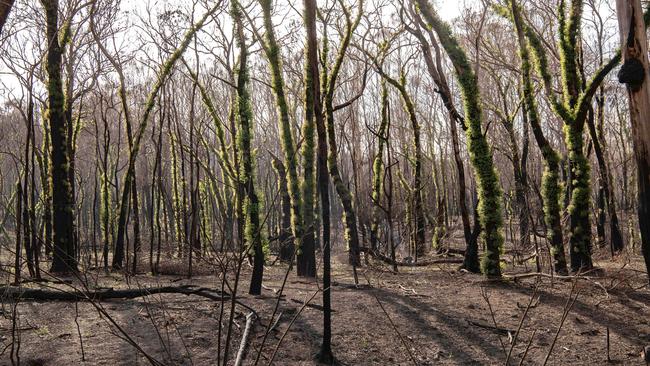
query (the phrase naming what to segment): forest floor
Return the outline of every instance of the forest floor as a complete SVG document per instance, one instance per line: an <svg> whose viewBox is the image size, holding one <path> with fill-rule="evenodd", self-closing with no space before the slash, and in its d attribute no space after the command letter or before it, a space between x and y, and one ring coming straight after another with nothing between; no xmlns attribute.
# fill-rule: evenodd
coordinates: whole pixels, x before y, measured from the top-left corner
<svg viewBox="0 0 650 366"><path fill-rule="evenodd" d="M384 263L373 262L358 269L361 286L355 287L351 269L345 262L346 254L340 253L333 259L333 352L340 365L479 365L504 364L523 315L528 310L510 357L510 364L519 364L525 353L525 365L541 365L553 345L548 365L599 365L607 363L607 335L609 331L609 358L613 364L640 365L642 349L650 343L650 292L639 256L622 255L613 260L609 258L596 259L597 273L576 282L541 277L536 287L536 277L489 282L483 276L456 271L458 264L443 264L424 267L401 267L396 275ZM192 295L160 294L144 297L103 301L101 305L115 325L88 302L23 301L18 304L17 332L12 337L11 302L4 301L0 328L0 348L8 347L0 357L0 365L9 365L11 339L20 337L20 365L146 365L150 362L125 339L125 333L145 352L163 364L213 365L218 351L219 302ZM318 289L318 282L298 278L293 271L288 278L278 312L280 318L265 343L259 364L267 364L274 349L278 349L274 365L311 365L319 349L322 331L322 293L317 293L308 307L301 307ZM244 264L239 300L257 312L262 318L254 321L245 365L254 363L270 320L287 266L278 262L265 269L262 296L247 296L250 268ZM117 273L91 272L88 281L99 286L117 288L191 284L219 289L220 282L207 266L197 266L198 275L189 280L181 273L153 276L144 274L130 277L127 285L123 276ZM249 309L236 305L230 358L237 353ZM568 298L572 292L576 296L557 338L554 342ZM529 267L505 268L506 273L532 271ZM288 328L286 336L278 347L278 342Z"/></svg>

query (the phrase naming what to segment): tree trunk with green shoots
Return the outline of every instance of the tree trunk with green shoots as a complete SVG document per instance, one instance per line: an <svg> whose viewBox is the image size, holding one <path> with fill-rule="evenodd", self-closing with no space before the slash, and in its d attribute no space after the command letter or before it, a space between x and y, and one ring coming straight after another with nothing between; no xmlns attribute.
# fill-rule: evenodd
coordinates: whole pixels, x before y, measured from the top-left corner
<svg viewBox="0 0 650 366"><path fill-rule="evenodd" d="M62 43L66 44L66 33L60 35L58 18L59 8L58 0L41 0L42 4L45 10L46 20L46 34L48 42L46 61L48 99L46 117L49 122L49 126L51 150L51 178L50 185L52 201L53 241L53 253L52 272L73 272L77 270L77 264L75 252L74 215L75 206L70 183L70 158L68 154L68 141L66 120L64 108L65 98L63 90L61 73L62 57Z"/></svg>
<svg viewBox="0 0 650 366"><path fill-rule="evenodd" d="M475 170L479 200L478 210L483 237L487 249L481 261L481 269L484 274L491 277L497 277L501 276L500 259L504 238L502 232L503 222L501 205L502 199L502 194L498 177L494 167L492 153L482 127L482 111L477 78L468 60L466 55L453 35L449 26L443 22L435 12L427 0L415 0L424 19L433 29L438 36L441 44L446 51L454 66L463 96L466 123L468 128L466 132L471 161Z"/></svg>

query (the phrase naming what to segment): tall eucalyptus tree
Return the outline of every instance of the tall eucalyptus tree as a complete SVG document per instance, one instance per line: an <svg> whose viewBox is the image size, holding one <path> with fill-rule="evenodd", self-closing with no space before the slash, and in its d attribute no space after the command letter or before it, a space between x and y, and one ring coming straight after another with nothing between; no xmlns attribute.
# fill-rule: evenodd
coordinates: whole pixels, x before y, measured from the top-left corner
<svg viewBox="0 0 650 366"><path fill-rule="evenodd" d="M492 152L483 131L482 124L483 118L477 77L468 60L465 52L454 37L449 26L440 19L427 0L414 0L426 23L435 31L442 46L446 51L454 67L463 96L465 115L465 121L468 127L466 131L470 156L476 175L479 200L478 211L486 247L486 251L481 262L481 268L484 275L497 277L501 275L500 258L504 239L502 232L503 221L501 205L502 194L497 174L494 167Z"/></svg>
<svg viewBox="0 0 650 366"><path fill-rule="evenodd" d="M68 272L77 270L76 248L74 228L74 214L75 206L70 179L70 159L68 145L68 133L70 121L65 117L65 99L61 74L63 49L69 40L69 23L59 24L59 0L41 0L45 12L46 20L46 35L48 43L46 61L48 100L48 108L46 118L49 123L49 139L51 147L51 170L50 185L52 202L53 240L53 253L52 272Z"/></svg>

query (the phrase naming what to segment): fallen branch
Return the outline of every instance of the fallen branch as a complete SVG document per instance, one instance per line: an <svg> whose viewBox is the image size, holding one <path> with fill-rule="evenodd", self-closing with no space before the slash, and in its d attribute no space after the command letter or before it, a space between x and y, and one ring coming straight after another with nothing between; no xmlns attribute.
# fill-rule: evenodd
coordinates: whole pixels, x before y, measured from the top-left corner
<svg viewBox="0 0 650 366"><path fill-rule="evenodd" d="M551 274L540 272L528 272L530 273L510 274L504 274L502 275L504 279L510 279L515 280L533 277L542 277L551 278L559 280L570 281L577 279L592 280L596 279L598 277L579 275L559 275Z"/></svg>
<svg viewBox="0 0 650 366"><path fill-rule="evenodd" d="M502 335L509 336L515 332L514 330L493 326L486 324L477 322L467 319L466 318L467 323L471 325L479 327L485 329L490 330Z"/></svg>
<svg viewBox="0 0 650 366"><path fill-rule="evenodd" d="M363 284L354 284L340 283L336 281L332 281L332 287L340 287L345 289L360 290L368 289L371 288L367 285Z"/></svg>
<svg viewBox="0 0 650 366"><path fill-rule="evenodd" d="M405 292L412 292L412 293L417 295L417 291L416 293L415 289L411 288L407 288L400 284L399 283L399 287Z"/></svg>
<svg viewBox="0 0 650 366"><path fill-rule="evenodd" d="M262 288L267 290L270 291L271 291L277 294L278 292L278 290L267 286L263 284L262 283Z"/></svg>
<svg viewBox="0 0 650 366"><path fill-rule="evenodd" d="M584 280L589 282L593 284L603 290L608 300L609 298L609 294L608 289L596 280L603 277L588 276L582 275L558 275L539 272L533 272L529 273L526 273L510 275L506 274L502 275L504 279L510 279L516 281L520 279L534 277L544 277L558 280L563 281L569 281Z"/></svg>
<svg viewBox="0 0 650 366"><path fill-rule="evenodd" d="M300 300L296 299L290 299L292 302L297 303L309 308L321 311L325 311L324 310L323 306L316 304L306 303ZM335 312L335 310L332 310L330 311Z"/></svg>
<svg viewBox="0 0 650 366"><path fill-rule="evenodd" d="M272 325L269 329L269 331L273 331L278 325L280 320L284 313L282 312L280 312L280 313L273 324Z"/></svg>
<svg viewBox="0 0 650 366"><path fill-rule="evenodd" d="M465 251L464 249L446 248L444 249L443 249L437 254L440 255L448 255L452 254L463 255L464 257Z"/></svg>
<svg viewBox="0 0 650 366"><path fill-rule="evenodd" d="M240 366L242 363L245 357L251 326L252 328L254 313L252 312L246 316L246 323L243 335L241 340L239 349L236 358L234 366Z"/></svg>

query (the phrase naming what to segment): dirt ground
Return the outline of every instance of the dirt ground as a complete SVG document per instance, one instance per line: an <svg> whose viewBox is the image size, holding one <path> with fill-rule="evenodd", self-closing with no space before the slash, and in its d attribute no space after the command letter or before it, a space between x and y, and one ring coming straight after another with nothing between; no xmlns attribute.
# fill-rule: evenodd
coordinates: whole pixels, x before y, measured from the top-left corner
<svg viewBox="0 0 650 366"><path fill-rule="evenodd" d="M517 365L525 354L524 365L542 365L554 341L574 282L543 277L536 290L536 278L488 282L483 276L456 271L458 264L444 264L425 267L401 267L398 274L391 273L385 264L373 262L359 269L360 286L355 288L351 270L342 253L334 257L332 297L333 303L333 352L340 365L425 365L503 365L509 352L510 364ZM139 348L162 364L175 365L216 365L220 303L197 296L177 294L161 294L127 300L111 300L100 303L114 323L87 302L21 302L16 306L19 315L15 337L20 337L20 365L146 365L150 362L125 339L125 332ZM601 270L588 279L578 281L573 292L577 297L566 317L549 359L548 365L599 365L607 363L607 335L609 329L609 356L612 364L645 365L641 357L643 347L650 344L650 293L640 257L624 255L613 261L608 258L596 259L595 265ZM310 305L301 311L302 306L318 289L318 282L297 278L293 272L288 278L277 313L282 315L263 346L259 364L268 364L274 349L278 348L275 365L312 365L320 346L322 328L321 293L316 295ZM262 317L254 322L245 364L254 364L270 319L287 265L278 263L265 268L263 296L247 296L250 267L244 265L239 299ZM179 274L158 276L140 275L129 278L128 286L121 274L89 273L89 283L116 288L192 284L219 289L221 281L205 266L199 275L189 280ZM12 341L12 302L4 301L0 326L0 348L6 348L0 357L0 365L10 365L9 354ZM249 309L236 305L230 358L236 355ZM533 293L534 297L511 352L516 331ZM506 273L525 272L523 267L505 269ZM227 325L228 305L222 324Z"/></svg>

